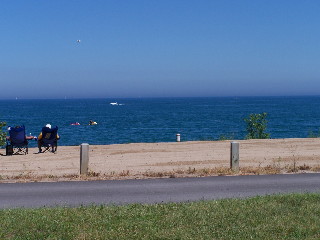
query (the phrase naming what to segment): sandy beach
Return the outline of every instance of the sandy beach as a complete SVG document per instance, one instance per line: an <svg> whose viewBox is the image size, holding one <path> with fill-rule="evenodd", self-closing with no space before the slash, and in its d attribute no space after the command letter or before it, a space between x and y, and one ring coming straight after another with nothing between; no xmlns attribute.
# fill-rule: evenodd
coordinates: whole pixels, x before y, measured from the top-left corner
<svg viewBox="0 0 320 240"><path fill-rule="evenodd" d="M119 179L136 178L193 176L234 174L229 170L230 164L230 141L195 141L191 142L149 143L140 143L105 145L89 145L89 176L80 179ZM314 138L306 138L302 139L278 139L256 140L240 140L240 165L240 174L254 174L300 172L315 171L320 170L320 139ZM80 151L80 146L59 146L56 154L48 152L38 154L37 148L29 148L29 154L21 155L5 156L5 149L0 149L0 174L2 182L23 181L44 181L75 180L79 179Z"/></svg>

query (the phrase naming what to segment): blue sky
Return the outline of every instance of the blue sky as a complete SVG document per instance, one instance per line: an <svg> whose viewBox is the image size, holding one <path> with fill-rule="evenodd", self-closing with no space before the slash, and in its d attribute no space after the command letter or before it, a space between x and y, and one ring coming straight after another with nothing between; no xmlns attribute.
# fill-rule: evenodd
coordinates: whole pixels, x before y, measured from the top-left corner
<svg viewBox="0 0 320 240"><path fill-rule="evenodd" d="M320 13L320 1L316 0L143 0L57 0L53 1L33 0L3 0L0 4L0 76L2 88L0 99L17 98L105 98L142 97L247 96L298 95L320 95Z"/></svg>

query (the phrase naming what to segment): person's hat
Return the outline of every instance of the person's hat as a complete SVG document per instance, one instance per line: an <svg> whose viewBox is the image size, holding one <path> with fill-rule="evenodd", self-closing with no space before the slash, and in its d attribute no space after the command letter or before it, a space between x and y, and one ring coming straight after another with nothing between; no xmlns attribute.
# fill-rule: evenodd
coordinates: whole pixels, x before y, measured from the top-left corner
<svg viewBox="0 0 320 240"><path fill-rule="evenodd" d="M46 124L45 128L46 127L51 129L51 124Z"/></svg>

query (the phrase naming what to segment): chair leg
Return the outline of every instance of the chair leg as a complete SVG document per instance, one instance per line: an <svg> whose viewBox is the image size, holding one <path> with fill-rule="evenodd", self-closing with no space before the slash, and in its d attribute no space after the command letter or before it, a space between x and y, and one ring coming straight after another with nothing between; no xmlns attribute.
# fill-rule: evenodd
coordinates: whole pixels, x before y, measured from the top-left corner
<svg viewBox="0 0 320 240"><path fill-rule="evenodd" d="M52 152L55 153L56 153L57 149L57 146L56 145L52 145Z"/></svg>
<svg viewBox="0 0 320 240"><path fill-rule="evenodd" d="M51 151L49 152L55 153L57 150L57 146L55 145L50 145L52 144L48 145L45 146L43 144L42 146L40 146L44 148L44 150L40 152L44 153L47 151ZM40 151L40 148L39 149Z"/></svg>
<svg viewBox="0 0 320 240"><path fill-rule="evenodd" d="M13 146L12 149L12 155L23 154L25 155L28 154L28 146L17 147Z"/></svg>

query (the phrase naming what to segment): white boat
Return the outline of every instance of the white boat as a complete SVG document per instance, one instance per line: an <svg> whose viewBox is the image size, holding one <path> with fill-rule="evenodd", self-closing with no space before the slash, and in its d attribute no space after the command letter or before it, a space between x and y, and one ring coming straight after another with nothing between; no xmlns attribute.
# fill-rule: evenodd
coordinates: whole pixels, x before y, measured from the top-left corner
<svg viewBox="0 0 320 240"><path fill-rule="evenodd" d="M118 103L116 102L112 102L109 104L114 105L118 105Z"/></svg>

